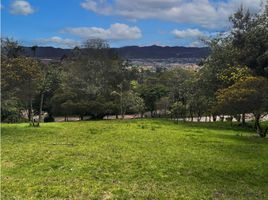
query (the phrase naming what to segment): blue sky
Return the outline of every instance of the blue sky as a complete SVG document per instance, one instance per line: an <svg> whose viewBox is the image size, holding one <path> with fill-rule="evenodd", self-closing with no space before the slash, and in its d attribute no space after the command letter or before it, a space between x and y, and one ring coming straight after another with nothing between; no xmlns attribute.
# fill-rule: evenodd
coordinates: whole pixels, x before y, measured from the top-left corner
<svg viewBox="0 0 268 200"><path fill-rule="evenodd" d="M130 45L135 45L144 46L156 44L166 46L202 46L200 38L210 37L220 32L228 31L230 25L228 22L228 16L232 14L242 4L253 12L257 12L260 8L261 0L5 0L1 2L1 19L2 37L11 37L26 45L52 46L70 48L80 44L87 39L98 38L108 40L111 45L115 47Z"/></svg>

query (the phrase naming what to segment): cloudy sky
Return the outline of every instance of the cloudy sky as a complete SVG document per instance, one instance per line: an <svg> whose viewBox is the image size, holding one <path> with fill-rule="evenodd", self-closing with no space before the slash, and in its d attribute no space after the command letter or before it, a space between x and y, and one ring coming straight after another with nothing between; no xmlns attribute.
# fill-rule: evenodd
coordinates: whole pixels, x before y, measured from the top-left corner
<svg viewBox="0 0 268 200"><path fill-rule="evenodd" d="M2 36L7 37L11 37L19 41L25 45L35 45L50 46L70 48L80 44L84 40L92 38L99 38L107 40L114 47L130 45L137 45L142 46L153 45L186 46L203 46L200 42L200 38L209 37L221 32L226 32L230 27L228 20L229 16L242 5L247 8L252 12L257 12L260 8L262 0L3 0L1 4L2 24Z"/></svg>

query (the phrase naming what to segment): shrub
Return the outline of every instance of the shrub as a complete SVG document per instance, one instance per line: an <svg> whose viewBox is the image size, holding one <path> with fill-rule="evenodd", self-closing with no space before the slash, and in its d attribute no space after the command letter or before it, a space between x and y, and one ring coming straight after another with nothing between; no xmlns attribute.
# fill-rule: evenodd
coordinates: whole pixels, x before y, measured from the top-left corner
<svg viewBox="0 0 268 200"><path fill-rule="evenodd" d="M45 123L51 122L55 122L55 120L53 116L51 115L49 115L45 117L44 120Z"/></svg>

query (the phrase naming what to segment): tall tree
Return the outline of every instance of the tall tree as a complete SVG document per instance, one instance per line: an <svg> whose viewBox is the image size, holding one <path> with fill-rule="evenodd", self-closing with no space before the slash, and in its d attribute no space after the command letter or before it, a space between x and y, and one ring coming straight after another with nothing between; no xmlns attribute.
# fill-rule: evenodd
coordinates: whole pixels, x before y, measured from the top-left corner
<svg viewBox="0 0 268 200"><path fill-rule="evenodd" d="M262 137L266 137L267 131L268 129L263 130L260 125L260 120L262 116L268 114L268 79L261 77L249 77L240 80L231 86L227 88L219 90L217 94L217 104L216 108L219 113L233 115L243 113L253 113L255 118L255 127L258 134Z"/></svg>
<svg viewBox="0 0 268 200"><path fill-rule="evenodd" d="M40 65L37 61L30 58L22 57L15 58L11 58L6 60L2 62L2 74L1 78L2 88L2 95L10 98L8 94L12 94L12 96L16 97L21 105L28 109L29 119L31 124L33 124L33 101L35 96L37 92L38 85L41 77L41 72Z"/></svg>
<svg viewBox="0 0 268 200"><path fill-rule="evenodd" d="M78 114L82 117L85 115L89 115L93 118L103 118L108 112L107 106L114 98L111 93L118 90L118 85L122 85L122 90L125 91L129 86L129 82L125 80L128 72L125 64L114 50L110 49L106 41L100 40L89 40L80 48L76 48L72 51L72 55L64 61L64 74L66 74L63 80L65 89L71 93L75 94L72 99L67 99L65 101L72 100L73 106L77 106L76 114ZM85 105L92 110L84 110L80 109Z"/></svg>

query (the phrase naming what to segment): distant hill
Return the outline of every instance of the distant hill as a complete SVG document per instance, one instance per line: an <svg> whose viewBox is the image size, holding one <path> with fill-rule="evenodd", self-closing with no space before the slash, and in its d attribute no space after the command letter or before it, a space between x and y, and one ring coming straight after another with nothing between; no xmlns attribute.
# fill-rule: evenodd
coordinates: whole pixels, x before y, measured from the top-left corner
<svg viewBox="0 0 268 200"><path fill-rule="evenodd" d="M23 47L23 53L25 56L34 57L34 56L38 58L43 59L59 59L65 56L67 56L71 53L71 49L66 49L50 47L37 47L35 51L35 56L34 53L34 52L31 47Z"/></svg>
<svg viewBox="0 0 268 200"><path fill-rule="evenodd" d="M132 59L146 59L150 58L154 59L158 59L179 58L205 58L209 55L210 51L209 48L205 48L185 47L167 47L169 46L163 47L154 45L152 46L139 47L137 46L129 46L118 48L117 50L119 53L123 58Z"/></svg>
<svg viewBox="0 0 268 200"><path fill-rule="evenodd" d="M147 46L143 47L135 46L129 46L118 48L114 48L119 54L121 56L125 59L158 59L179 58L196 58L198 59L205 58L209 55L210 51L207 47L202 48L192 47L165 47L153 45L154 46ZM70 54L71 49L66 49L50 47L37 47L35 53L35 57L46 59L59 59ZM23 51L25 56L33 57L34 53L31 47L23 47Z"/></svg>

